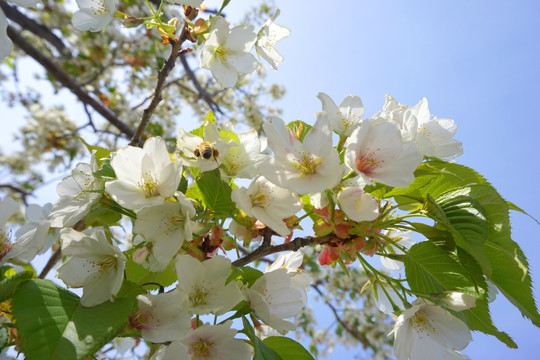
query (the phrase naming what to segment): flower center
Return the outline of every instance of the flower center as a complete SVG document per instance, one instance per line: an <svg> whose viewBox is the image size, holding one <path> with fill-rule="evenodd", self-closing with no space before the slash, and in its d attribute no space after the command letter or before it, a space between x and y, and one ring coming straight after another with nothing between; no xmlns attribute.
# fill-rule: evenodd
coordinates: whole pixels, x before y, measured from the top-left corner
<svg viewBox="0 0 540 360"><path fill-rule="evenodd" d="M229 56L230 55L228 50L224 48L224 45L220 45L219 47L215 49L215 55L218 60L223 63L226 63Z"/></svg>
<svg viewBox="0 0 540 360"><path fill-rule="evenodd" d="M94 1L96 0L92 1L91 9L92 13L96 16L100 16L105 14L108 12L108 8L105 3L104 1Z"/></svg>
<svg viewBox="0 0 540 360"><path fill-rule="evenodd" d="M97 265L101 268L98 270L102 273L106 273L110 271L116 264L117 263L117 259L113 256L107 256L98 262Z"/></svg>
<svg viewBox="0 0 540 360"><path fill-rule="evenodd" d="M372 174L377 168L381 167L385 160L375 160L375 152L370 153L366 153L356 159L356 166L358 171L367 175Z"/></svg>
<svg viewBox="0 0 540 360"><path fill-rule="evenodd" d="M152 312L140 309L130 316L128 320L131 327L136 329L139 330L149 327L146 325L153 321L153 316Z"/></svg>
<svg viewBox="0 0 540 360"><path fill-rule="evenodd" d="M191 344L191 348L188 352L192 360L205 360L210 359L212 347L213 343L205 339L200 338Z"/></svg>
<svg viewBox="0 0 540 360"><path fill-rule="evenodd" d="M6 231L5 233L4 229L0 228L0 260L4 258L9 252L12 249L13 245L10 240L11 236L11 229L8 234Z"/></svg>
<svg viewBox="0 0 540 360"><path fill-rule="evenodd" d="M150 172L148 172L143 175L143 177L139 182L139 187L144 193L146 198L155 197L159 195L158 187L158 183L155 179L154 175Z"/></svg>
<svg viewBox="0 0 540 360"><path fill-rule="evenodd" d="M302 155L301 159L296 161L295 168L299 170L302 174L304 176L315 174L319 165L321 164L321 159L311 154L306 154L305 151Z"/></svg>
<svg viewBox="0 0 540 360"><path fill-rule="evenodd" d="M203 305L207 304L208 292L209 291L206 291L204 287L197 287L199 288L194 288L191 292L188 297L190 302L192 303L194 307L199 305Z"/></svg>
<svg viewBox="0 0 540 360"><path fill-rule="evenodd" d="M430 319L424 311L420 310L411 318L413 329L418 333L419 337L423 337L424 335L429 336L436 333L436 330L433 324L435 322Z"/></svg>

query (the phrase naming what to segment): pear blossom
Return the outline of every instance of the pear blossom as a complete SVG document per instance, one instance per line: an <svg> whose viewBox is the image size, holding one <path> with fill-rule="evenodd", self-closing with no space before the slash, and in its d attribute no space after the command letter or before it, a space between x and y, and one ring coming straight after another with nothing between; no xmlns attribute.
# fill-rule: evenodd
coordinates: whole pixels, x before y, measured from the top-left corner
<svg viewBox="0 0 540 360"><path fill-rule="evenodd" d="M134 225L133 232L142 235L144 239L152 244L152 253L163 271L169 264L180 249L185 240L192 240L191 218L195 216L195 209L190 200L181 193L176 194L177 202L166 202L162 204L145 208L139 211Z"/></svg>
<svg viewBox="0 0 540 360"><path fill-rule="evenodd" d="M246 74L254 72L258 66L257 59L249 52L256 40L256 36L252 25L238 26L230 29L229 24L222 16L217 16L212 19L209 35L201 52L200 64L201 68L209 69L214 77L222 87L227 88L234 87L238 80L239 74Z"/></svg>
<svg viewBox="0 0 540 360"><path fill-rule="evenodd" d="M160 343L183 339L191 330L191 314L186 312L183 308L185 299L185 295L175 290L169 292L155 295L137 295L138 309L134 315L130 316L129 321L131 326L141 331L141 336L147 341L156 343Z"/></svg>
<svg viewBox="0 0 540 360"><path fill-rule="evenodd" d="M397 124L389 122L377 122L370 120L364 120L352 133L346 142L345 161L346 165L360 175L367 181L374 180L390 186L399 187L405 187L414 180L414 171L424 158L416 150L415 144L411 142L403 142Z"/></svg>
<svg viewBox="0 0 540 360"><path fill-rule="evenodd" d="M118 179L105 184L106 191L121 205L132 210L139 210L145 207L162 204L168 198L175 194L182 176L182 165L178 162L172 162L164 140L158 137L154 137L147 140L142 148L129 146L112 154L111 164Z"/></svg>
<svg viewBox="0 0 540 360"><path fill-rule="evenodd" d="M250 179L256 176L259 171L259 166L267 156L261 153L261 143L256 130L252 128L252 130L238 134L239 145L233 146L225 153L221 159L221 165L220 169L223 177L228 178L234 177L237 178L245 178Z"/></svg>
<svg viewBox="0 0 540 360"><path fill-rule="evenodd" d="M291 251L291 252L280 254L276 260L271 264L267 264L266 268L265 273L271 272L282 268L287 270L287 274L290 276L291 282L291 286L301 289L304 289L307 293L307 290L314 280L305 272L299 268L302 266L304 255L302 251Z"/></svg>
<svg viewBox="0 0 540 360"><path fill-rule="evenodd" d="M390 272L397 271L402 269L404 265L402 261L395 260L389 257L384 256L384 254L392 254L403 255L404 251L400 248L389 242L384 248L383 252L380 256L380 260L382 265L384 269ZM412 231L391 230L387 235L390 238L404 248L407 249L411 248L416 242L411 238L412 234Z"/></svg>
<svg viewBox="0 0 540 360"><path fill-rule="evenodd" d="M376 219L379 215L379 208L377 202L370 194L365 192L361 189L354 187L346 187L339 192L338 197L338 201L340 208L344 211L348 218L354 221L371 221Z"/></svg>
<svg viewBox="0 0 540 360"><path fill-rule="evenodd" d="M113 18L116 12L115 6L113 0L76 0L79 10L73 14L72 21L73 26L78 30L83 31L88 31L97 32L103 30Z"/></svg>
<svg viewBox="0 0 540 360"><path fill-rule="evenodd" d="M447 307L455 311L462 311L476 306L476 298L468 294L452 291L448 291L450 292L445 292L441 300L445 303Z"/></svg>
<svg viewBox="0 0 540 360"><path fill-rule="evenodd" d="M341 102L339 108L327 94L320 92L317 97L318 97L322 104L322 110L326 113L333 131L342 136L350 136L352 132L360 123L364 114L364 107L360 97L353 95L347 95Z"/></svg>
<svg viewBox="0 0 540 360"><path fill-rule="evenodd" d="M80 232L66 227L60 231L62 242L62 255L68 256L68 260L57 269L57 276L69 287L83 287L83 295L81 299L81 304L86 307L94 306L109 300L113 301L121 286L123 281L126 257L117 247L109 243L102 228L93 228Z"/></svg>
<svg viewBox="0 0 540 360"><path fill-rule="evenodd" d="M302 310L306 303L306 299L305 290L292 286L290 277L286 269L281 268L267 273L257 279L251 287L243 289L248 300L250 306L253 311L266 325L270 326L283 334L296 329L295 325L285 319L299 314Z"/></svg>
<svg viewBox="0 0 540 360"><path fill-rule="evenodd" d="M416 144L418 152L423 155L438 157L442 159L450 160L462 154L462 143L453 138L457 131L457 127L452 119L442 119L435 117L430 113L427 99L423 98L420 102L413 107L406 106L399 103L391 96L387 95L385 104L382 111L376 114L374 118L382 118L397 122L399 124L404 141L412 141Z"/></svg>
<svg viewBox="0 0 540 360"><path fill-rule="evenodd" d="M182 129L179 130L180 136L177 137L177 148L180 155L180 161L186 166L199 168L202 171L210 171L218 168L223 158L228 152L230 148L237 145L234 141L229 141L226 143L220 134L216 125L210 122L206 122L203 128L203 138L186 132ZM209 158L195 155L195 150L200 148L200 146L205 144L213 149L218 150Z"/></svg>
<svg viewBox="0 0 540 360"><path fill-rule="evenodd" d="M187 297L184 305L184 309L196 314L205 314L212 313L220 315L230 310L242 300L242 294L236 282L232 281L226 284L231 268L231 263L228 258L221 256L216 256L210 259L201 262L189 255L178 255L175 260L175 268L179 280L176 289Z"/></svg>
<svg viewBox="0 0 540 360"><path fill-rule="evenodd" d="M7 35L7 29L8 23L4 12L0 8L0 61L3 61L11 52L13 48L13 44ZM11 0L10 2L21 6L28 7L32 7L36 5L38 1L36 0Z"/></svg>
<svg viewBox="0 0 540 360"><path fill-rule="evenodd" d="M417 299L410 308L404 311L398 318L392 332L395 336L394 345L394 354L398 360L421 359L461 359L465 357L459 351L464 349L472 339L470 331L466 324L438 305L431 304L422 299Z"/></svg>
<svg viewBox="0 0 540 360"><path fill-rule="evenodd" d="M13 245L12 249L3 260L10 260L19 263L26 264L33 260L37 254L42 254L51 247L53 243L59 237L52 234L49 237L50 221L48 216L52 207L50 203L42 207L36 204L30 204L26 210L26 218L28 222L19 228L15 234L17 240Z"/></svg>
<svg viewBox="0 0 540 360"><path fill-rule="evenodd" d="M238 331L231 329L232 322L230 320L218 325L211 325L205 324L192 331L181 340L172 342L167 347L162 347L154 354L150 360L247 360L251 359L251 350L247 343L234 337Z"/></svg>
<svg viewBox="0 0 540 360"><path fill-rule="evenodd" d="M269 63L276 72L277 68L277 64L283 63L284 59L274 47L276 43L290 35L290 30L285 27L274 23L275 19L279 16L281 10L277 9L273 16L269 19L266 22L258 33L255 47L257 54Z"/></svg>
<svg viewBox="0 0 540 360"><path fill-rule="evenodd" d="M6 197L0 201L0 261L4 262L4 258L11 250L13 245L11 243L11 231L7 229L6 224L10 217L16 213L18 209L18 204L12 198Z"/></svg>
<svg viewBox="0 0 540 360"><path fill-rule="evenodd" d="M284 121L276 117L272 118L270 122L264 124L263 126L268 139L269 146L276 156L271 158L261 167L261 174L276 185L286 188L301 195L311 193L321 192L337 185L341 181L342 169L337 151L332 146L332 133L326 116L322 113L318 117L316 122L306 135L302 143L286 128Z"/></svg>
<svg viewBox="0 0 540 360"><path fill-rule="evenodd" d="M60 197L53 206L50 213L51 223L51 227L69 227L74 225L85 216L89 213L92 208L102 197L102 180L94 177L93 173L99 170L97 162L95 158L95 153L92 153L90 164L80 163L72 170L72 174L64 178L57 186L57 192Z"/></svg>
<svg viewBox="0 0 540 360"><path fill-rule="evenodd" d="M299 198L289 190L278 186L272 183L265 178L261 176L252 181L248 189L241 187L234 188L231 195L232 200L236 203L237 207L243 210L247 215L255 217L265 225L272 229L280 235L285 237L289 235L290 231L285 223L283 219L291 216L295 214L302 208L302 204Z"/></svg>
<svg viewBox="0 0 540 360"><path fill-rule="evenodd" d="M113 339L112 343L113 347L118 353L118 354L122 355L129 351L134 349L137 345L137 341L133 338L123 337L118 337L114 339Z"/></svg>

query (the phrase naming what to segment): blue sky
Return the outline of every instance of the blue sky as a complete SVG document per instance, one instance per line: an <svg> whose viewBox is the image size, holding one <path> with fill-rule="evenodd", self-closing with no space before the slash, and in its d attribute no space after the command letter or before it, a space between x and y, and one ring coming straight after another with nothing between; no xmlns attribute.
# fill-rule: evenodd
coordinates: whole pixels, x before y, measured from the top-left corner
<svg viewBox="0 0 540 360"><path fill-rule="evenodd" d="M540 175L538 156L540 152L539 140L540 124L536 111L540 92L540 1L405 1L401 0L341 1L294 1L276 0L282 14L276 22L291 28L291 36L277 45L285 60L276 73L269 70L268 79L285 85L288 94L278 105L284 109L284 121L300 119L313 123L314 113L322 109L316 95L324 91L338 103L349 93L362 97L367 117L378 111L384 103L384 94L390 94L400 102L413 106L423 97L427 97L431 112L439 117L453 118L459 127L456 138L464 143L464 154L456 161L474 168L486 177L506 198L540 219L539 191ZM494 338L474 333L474 340L464 352L473 359L537 358L540 330L523 318L517 310L500 295L493 308L493 319L500 330L508 332L519 346L518 350L509 349ZM533 279L537 284L540 280L540 243L538 239L539 227L532 219L520 214L512 214L513 236L528 256ZM227 12L232 15L242 8L258 2L243 0L233 0ZM352 354L339 350L327 359L350 358ZM540 291L535 289L536 298L540 297Z"/></svg>
<svg viewBox="0 0 540 360"><path fill-rule="evenodd" d="M277 1L281 14L276 22L291 28L291 36L276 46L286 59L276 73L269 73L270 80L286 84L287 94L282 104L285 121L300 119L313 123L313 114L321 109L316 93L325 92L338 103L349 93L362 97L368 117L383 107L385 94L390 94L400 102L412 106L423 97L428 97L431 113L437 116L454 119L459 128L456 138L464 143L464 153L457 162L474 168L486 177L503 196L536 217L540 217L539 193L540 175L538 156L540 152L539 140L540 124L536 110L540 93L540 20L540 1L331 1ZM473 359L537 358L540 332L500 295L493 308L493 319L500 330L509 332L520 348L511 350L494 338L474 333L474 340L464 352ZM532 219L520 214L513 214L513 239L518 242L529 258L533 281L540 282L540 243L538 239L540 228ZM232 5L245 6L249 1L232 1ZM329 359L347 356L340 352L330 355ZM536 299L540 291L535 289Z"/></svg>

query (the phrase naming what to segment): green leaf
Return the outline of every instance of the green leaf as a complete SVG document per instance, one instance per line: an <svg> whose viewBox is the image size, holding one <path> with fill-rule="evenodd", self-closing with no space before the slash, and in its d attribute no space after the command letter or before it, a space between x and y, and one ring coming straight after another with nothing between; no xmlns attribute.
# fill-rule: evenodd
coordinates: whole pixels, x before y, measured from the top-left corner
<svg viewBox="0 0 540 360"><path fill-rule="evenodd" d="M209 122L213 124L217 123L216 122L215 120L215 116L214 112L210 111L208 111L205 121L205 122Z"/></svg>
<svg viewBox="0 0 540 360"><path fill-rule="evenodd" d="M261 271L254 268L248 266L242 267L237 267L233 266L229 277L227 281L228 282L232 280L239 280L251 287L257 279L264 275Z"/></svg>
<svg viewBox="0 0 540 360"><path fill-rule="evenodd" d="M510 210L513 210L521 213L528 216L532 219L538 224L540 225L540 221L515 204L509 201L507 201L508 206Z"/></svg>
<svg viewBox="0 0 540 360"><path fill-rule="evenodd" d="M491 265L486 255L484 245L487 238L488 230L488 225L484 209L479 202L472 197L468 196L470 192L470 187L463 187L448 192L437 198L436 203L428 193L427 198L428 206L426 206L427 214L429 216L448 229L453 236L456 245L467 250L480 264L484 273L489 276L491 273Z"/></svg>
<svg viewBox="0 0 540 360"><path fill-rule="evenodd" d="M306 135L312 127L312 126L300 120L296 120L291 122L286 125L289 130L295 137L301 141L303 141Z"/></svg>
<svg viewBox="0 0 540 360"><path fill-rule="evenodd" d="M492 321L487 301L483 298L476 300L476 306L466 310L459 312L455 315L466 323L470 330L480 331L486 334L495 336L499 340L511 348L518 348L517 344L513 340L507 333L499 331L495 326Z"/></svg>
<svg viewBox="0 0 540 360"><path fill-rule="evenodd" d="M273 350L283 359L306 360L314 360L313 356L299 343L287 337L274 336L266 338L262 341Z"/></svg>
<svg viewBox="0 0 540 360"><path fill-rule="evenodd" d="M125 274L126 272L126 279L136 284L140 285L150 283L157 283L164 287L166 287L174 283L177 279L176 273L174 271L174 261L169 265L165 271L159 272L153 272L136 263L131 259L130 257L126 263ZM146 285L144 289L153 290L158 290L160 286L154 285Z"/></svg>
<svg viewBox="0 0 540 360"><path fill-rule="evenodd" d="M523 315L531 320L535 325L540 327L540 315L536 306L532 290L532 282L529 272L528 262L522 250L511 238L511 231L508 204L497 192L493 187L488 184L471 186L469 196L475 199L481 204L485 211L488 224L488 232L485 247L486 254L492 266L492 274L488 277L509 300L513 304L520 310Z"/></svg>
<svg viewBox="0 0 540 360"><path fill-rule="evenodd" d="M425 241L412 246L404 257L405 272L407 279L412 291L418 294L424 294L441 293L445 291L458 291L473 295L477 294L475 285L468 273L468 271L448 254L431 242Z"/></svg>
<svg viewBox="0 0 540 360"><path fill-rule="evenodd" d="M85 222L87 226L102 226L109 225L118 224L122 217L122 214L107 208L103 207L98 207L91 211L85 218Z"/></svg>
<svg viewBox="0 0 540 360"><path fill-rule="evenodd" d="M185 176L182 176L181 180L178 186L177 191L181 192L184 194L186 193L188 186L188 182Z"/></svg>
<svg viewBox="0 0 540 360"><path fill-rule="evenodd" d="M101 147L95 146L93 146L89 144L82 138L78 136L74 136L83 143L91 153L95 150L95 158L97 163L99 167L101 167L105 161L105 160L110 158L110 151L107 149Z"/></svg>
<svg viewBox="0 0 540 360"><path fill-rule="evenodd" d="M244 332L248 337L251 341L254 349L254 360L284 360L284 358L280 357L277 353L256 336L255 332L252 326L246 318L242 316L242 320L244 328Z"/></svg>
<svg viewBox="0 0 540 360"><path fill-rule="evenodd" d="M116 335L125 323L127 318L136 302L135 298L118 298L113 302L107 302L91 308L82 307L78 296L46 280L34 279L26 282L18 287L12 302L13 314L22 345L22 350L27 360L65 360L82 359L93 354Z"/></svg>
<svg viewBox="0 0 540 360"><path fill-rule="evenodd" d="M111 165L109 159L106 159L101 166L100 170L96 171L93 175L97 178L108 179L116 179L116 175L114 170Z"/></svg>
<svg viewBox="0 0 540 360"><path fill-rule="evenodd" d="M236 208L231 198L232 189L227 183L222 180L218 169L211 171L205 172L195 181L198 187L202 196L205 207L211 210L216 217L225 216L229 216L234 213Z"/></svg>
<svg viewBox="0 0 540 360"><path fill-rule="evenodd" d="M16 291L18 286L19 286L26 281L34 277L34 273L27 271L23 271L7 278L1 281L0 282L0 302L3 302L13 297Z"/></svg>

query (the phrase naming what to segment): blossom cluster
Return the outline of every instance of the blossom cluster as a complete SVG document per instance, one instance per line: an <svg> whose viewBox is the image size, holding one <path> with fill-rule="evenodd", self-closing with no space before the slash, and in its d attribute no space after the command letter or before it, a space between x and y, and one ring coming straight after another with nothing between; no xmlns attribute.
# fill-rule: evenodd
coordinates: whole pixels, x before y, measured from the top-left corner
<svg viewBox="0 0 540 360"><path fill-rule="evenodd" d="M475 307L477 298L487 299L484 275L475 290L427 292L410 290L401 277L405 256L418 243L411 239L413 225L397 212L408 208L387 193L411 186L422 163L430 157L450 161L462 154L462 143L453 138L458 128L452 120L432 116L425 98L411 108L388 95L381 110L368 118L361 98L348 94L339 105L328 95L321 92L317 96L321 103L312 126L300 120L287 123L276 115L263 121L264 138L254 129L238 133L232 124L217 124L211 112L202 126L189 132L180 128L175 143L158 136L146 138L143 147L127 146L112 151L94 146L87 146L92 152L90 163L80 163L57 186L59 198L54 204L27 206L26 221L12 236L7 224L18 208L10 197L0 201L0 263L29 264L35 257L51 248L64 256L56 274L70 288L82 288L81 306L94 307L121 298L121 288L131 286L133 268L142 268L145 274L159 273L175 279L162 285L158 294L143 290L147 282L133 281L144 294L137 295L137 309L130 314L127 327L149 343L161 344L150 359L249 359L256 344L245 325L242 331L234 329L233 319L250 317L259 338L284 335L297 327L290 319L301 314L307 303L307 295L313 280L304 270L306 265L302 251L285 253L269 263L264 272L242 264L259 260L257 250L266 255L285 249L297 249L306 245L316 245L319 266L339 266L347 274L346 266L358 261L367 278L364 288L370 288L381 316L398 315L394 328L394 354L398 359L467 358L460 353L471 340L470 330L457 314ZM201 22L173 19L164 24L159 13L149 20L117 13L113 0L77 0L79 10L73 14L72 25L80 31L103 31L116 15L124 18L124 25L157 27L165 43L174 43L185 28L200 47L200 68L207 69L223 88L235 87L243 75L255 72L260 66L251 49L275 70L284 59L273 46L289 34L288 28L275 24L279 10L274 13L257 33L252 25L231 26L220 13ZM0 42L7 51L0 54L5 59L11 47L4 35L7 22L0 11ZM201 9L202 1L170 1L187 9ZM377 254L384 270L375 270L364 257ZM310 226L315 236L293 239L294 234ZM23 6L34 6L36 1L12 1ZM199 316L213 316L215 323L204 323ZM369 332L376 344L380 328ZM481 262L483 253L472 255Z"/></svg>

